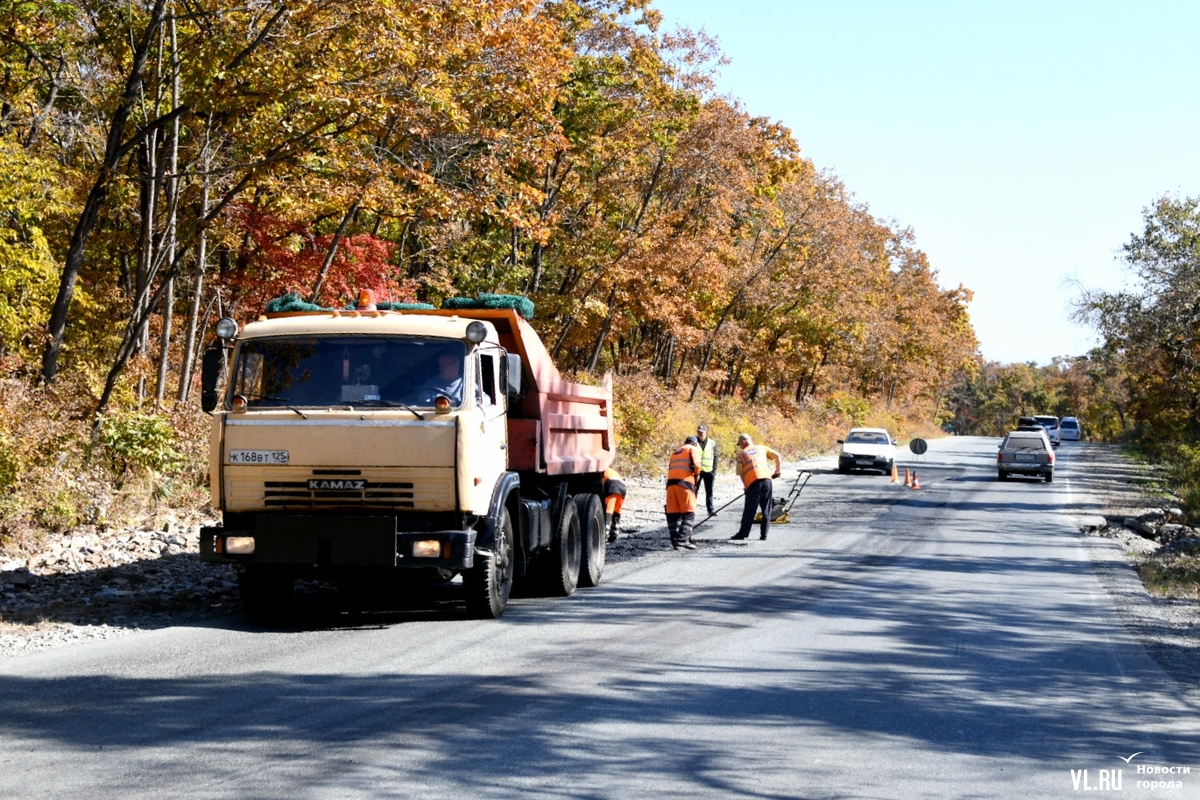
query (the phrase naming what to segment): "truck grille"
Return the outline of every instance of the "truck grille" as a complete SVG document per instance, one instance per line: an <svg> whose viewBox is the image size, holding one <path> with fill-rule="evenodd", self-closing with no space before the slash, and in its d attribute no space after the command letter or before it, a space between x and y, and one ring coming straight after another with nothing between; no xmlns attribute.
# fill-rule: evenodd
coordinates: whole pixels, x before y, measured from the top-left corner
<svg viewBox="0 0 1200 800"><path fill-rule="evenodd" d="M226 466L225 471L225 500L227 510L282 509L381 509L439 511L453 510L455 506L455 482L453 469L386 468L357 470L247 466L243 467Z"/></svg>
<svg viewBox="0 0 1200 800"><path fill-rule="evenodd" d="M264 483L264 505L270 507L311 507L337 505L360 507L374 505L384 505L396 508L414 509L413 494L413 482L372 482L340 479L314 479L310 481L268 481Z"/></svg>

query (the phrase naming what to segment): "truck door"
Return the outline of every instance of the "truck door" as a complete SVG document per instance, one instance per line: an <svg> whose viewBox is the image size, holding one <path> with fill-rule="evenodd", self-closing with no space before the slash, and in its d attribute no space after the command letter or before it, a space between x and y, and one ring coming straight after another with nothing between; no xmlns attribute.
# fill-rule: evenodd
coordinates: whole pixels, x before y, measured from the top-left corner
<svg viewBox="0 0 1200 800"><path fill-rule="evenodd" d="M494 466L495 476L508 470L507 450L508 440L505 393L499 383L500 372L499 360L502 356L502 350L478 350L475 356L475 394L476 406L481 411L480 436L482 445L479 452L486 458L493 453L497 460Z"/></svg>

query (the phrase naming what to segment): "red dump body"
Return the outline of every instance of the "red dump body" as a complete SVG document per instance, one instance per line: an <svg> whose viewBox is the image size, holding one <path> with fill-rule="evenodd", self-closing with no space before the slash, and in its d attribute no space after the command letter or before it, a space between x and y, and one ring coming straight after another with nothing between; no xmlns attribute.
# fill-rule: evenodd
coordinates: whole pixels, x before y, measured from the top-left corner
<svg viewBox="0 0 1200 800"><path fill-rule="evenodd" d="M564 475L599 472L610 466L615 457L611 380L607 375L603 387L568 382L563 379L537 332L512 309L459 309L404 311L408 314L452 316L489 322L496 328L501 345L509 352L521 355L523 366L522 386L524 396L519 407L510 407L508 424L509 446L509 468L513 470L531 470L551 475Z"/></svg>

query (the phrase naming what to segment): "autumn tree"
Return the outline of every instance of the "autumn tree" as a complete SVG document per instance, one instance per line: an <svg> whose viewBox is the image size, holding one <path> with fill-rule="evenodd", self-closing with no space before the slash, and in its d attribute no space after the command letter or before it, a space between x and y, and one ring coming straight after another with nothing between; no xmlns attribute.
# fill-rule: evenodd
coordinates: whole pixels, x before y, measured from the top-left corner
<svg viewBox="0 0 1200 800"><path fill-rule="evenodd" d="M67 368L85 377L99 409L132 402L188 397L200 338L218 313L245 316L284 291L331 306L365 285L393 298L431 301L487 291L530 294L537 304L537 324L564 370L647 372L692 398L708 395L801 402L826 392L847 391L879 404L939 404L950 378L974 356L965 289L945 290L908 231L875 218L836 177L803 157L795 135L784 123L750 115L735 99L715 95L710 76L722 60L711 39L686 30L665 31L648 0L475 0L255 2L148 0L116 5L98 0L51 0L0 8L0 132L14 217L0 241L37 244L7 255L25 271L6 271L4 290L34 299L42 314L0 314L5 337L40 347L45 381Z"/></svg>
<svg viewBox="0 0 1200 800"><path fill-rule="evenodd" d="M1130 409L1149 442L1167 442L1181 438L1195 443L1200 434L1200 313L1200 199L1163 197L1143 212L1145 230L1132 236L1122 250L1122 257L1136 284L1127 292L1086 292L1080 303L1080 316L1093 323L1101 334L1108 357L1120 361L1130 400Z"/></svg>

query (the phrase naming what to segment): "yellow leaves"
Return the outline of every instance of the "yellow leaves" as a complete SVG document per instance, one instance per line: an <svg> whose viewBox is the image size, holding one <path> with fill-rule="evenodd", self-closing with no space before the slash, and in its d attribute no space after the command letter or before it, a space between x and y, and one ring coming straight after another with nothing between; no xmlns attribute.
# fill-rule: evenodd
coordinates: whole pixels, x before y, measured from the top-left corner
<svg viewBox="0 0 1200 800"><path fill-rule="evenodd" d="M287 4L201 0L176 19L177 51L163 39L150 59L139 125L168 110L176 78L187 114L181 117L182 236L197 236L202 190L212 203L239 203L287 224L281 252L297 252L344 226L345 237L371 236L394 246L396 278L419 280L427 299L470 291L533 292L546 330L563 333L563 366L644 365L666 378L725 375L724 392L744 391L758 378L782 386L826 367L864 375L880 372L879 360L901 350L928 364L943 364L973 347L966 308L970 292L940 293L925 258L855 203L840 182L802 157L792 132L781 122L751 116L737 102L705 93L706 72L721 56L703 34L658 35L659 16L645 0L306 0ZM114 277L127 254L135 253L146 176L138 153L122 162L104 213L104 245L87 261L113 308L126 301ZM75 42L79 75L89 75L80 96L100 121L124 88L119 77L138 23L109 3L98 10L103 37ZM104 148L103 125L63 119L48 141L76 143L58 163L91 163ZM207 246L235 271L245 237L235 219L206 220ZM17 14L19 35L47 40L46 18ZM16 115L32 120L41 88L4 93L24 98ZM78 178L48 170L48 185L69 185ZM14 175L0 150L0 189ZM78 9L46 0L41 8Z"/></svg>
<svg viewBox="0 0 1200 800"><path fill-rule="evenodd" d="M57 289L57 265L43 227L66 209L65 193L55 178L56 165L28 152L8 137L0 137L0 349L11 352L27 348L31 354L41 343L41 339L28 334L41 323Z"/></svg>

